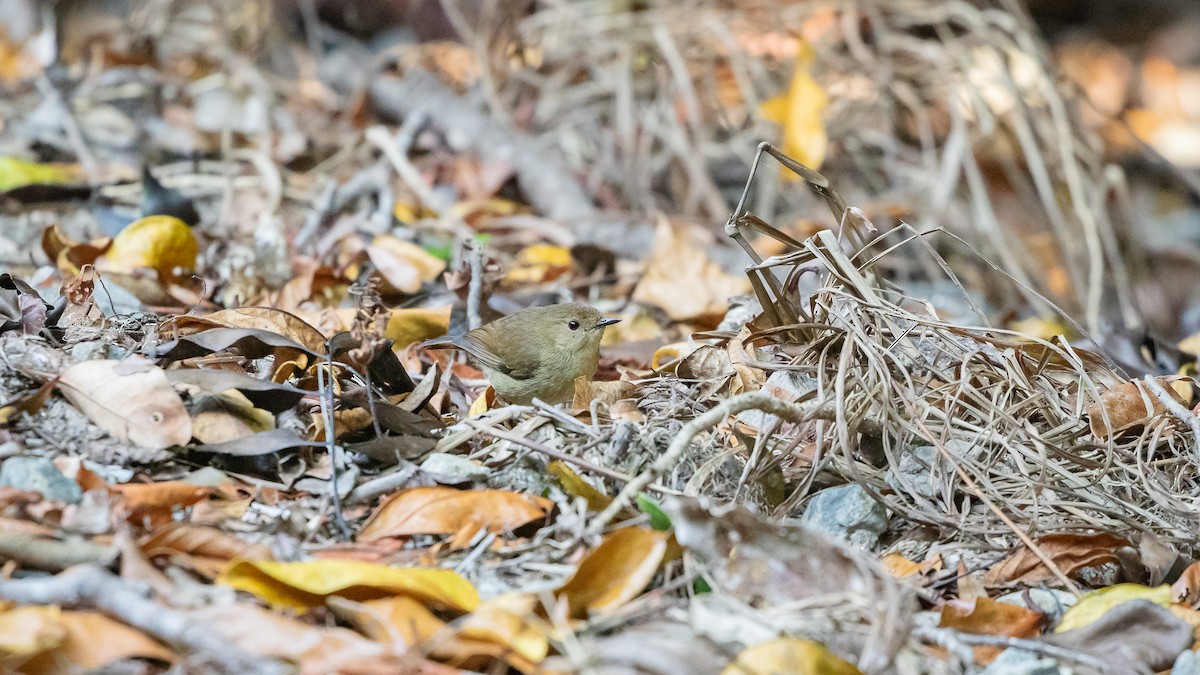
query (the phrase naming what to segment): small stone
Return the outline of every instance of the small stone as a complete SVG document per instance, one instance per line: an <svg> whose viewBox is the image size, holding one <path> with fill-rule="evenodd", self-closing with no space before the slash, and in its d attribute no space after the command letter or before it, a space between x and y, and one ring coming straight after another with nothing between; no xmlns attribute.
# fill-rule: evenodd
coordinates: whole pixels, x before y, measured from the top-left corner
<svg viewBox="0 0 1200 675"><path fill-rule="evenodd" d="M918 496L928 499L934 498L939 492L932 479L932 468L939 452L936 448L929 446L919 446L902 452L898 465L890 471L886 478L888 485L898 492L903 493L911 491ZM906 480L902 481L896 474L897 473Z"/></svg>
<svg viewBox="0 0 1200 675"><path fill-rule="evenodd" d="M888 520L886 508L857 483L821 490L816 494L807 507L801 519L803 523L865 549L871 549L877 545L879 537L887 528Z"/></svg>
<svg viewBox="0 0 1200 675"><path fill-rule="evenodd" d="M77 483L63 475L50 459L42 457L30 457L21 456L7 458L0 466L0 485L40 492L47 500L71 503L78 503L82 496L82 491Z"/></svg>
<svg viewBox="0 0 1200 675"><path fill-rule="evenodd" d="M1018 591L1006 594L996 599L999 601L1041 611L1047 615L1050 624L1056 624L1068 608L1075 604L1076 598L1070 593L1054 589L1031 588L1024 591ZM1034 607L1029 607L1031 602ZM1025 599L1028 594L1028 601Z"/></svg>
<svg viewBox="0 0 1200 675"><path fill-rule="evenodd" d="M1175 661L1169 675L1200 675L1200 656L1195 651L1189 650L1185 650L1179 654Z"/></svg>
<svg viewBox="0 0 1200 675"><path fill-rule="evenodd" d="M421 470L440 484L453 485L480 481L484 481L491 475L491 470L462 456L445 453L431 453L421 464Z"/></svg>
<svg viewBox="0 0 1200 675"><path fill-rule="evenodd" d="M784 401L794 401L817 387L817 380L809 374L795 371L780 370L774 372L768 377L763 386L763 390ZM768 415L758 410L748 410L738 415L739 419L745 424L761 429L768 419L774 419L774 415Z"/></svg>
<svg viewBox="0 0 1200 675"><path fill-rule="evenodd" d="M987 668L981 671L981 675L1063 675L1063 671L1054 659L1036 654L1030 651L1013 648L1008 648L1003 651Z"/></svg>

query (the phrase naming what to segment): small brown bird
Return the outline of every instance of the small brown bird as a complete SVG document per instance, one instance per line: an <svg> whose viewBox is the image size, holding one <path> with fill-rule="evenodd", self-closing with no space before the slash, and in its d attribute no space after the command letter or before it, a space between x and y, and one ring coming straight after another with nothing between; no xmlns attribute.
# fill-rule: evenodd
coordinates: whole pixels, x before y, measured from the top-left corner
<svg viewBox="0 0 1200 675"><path fill-rule="evenodd" d="M510 403L527 405L535 398L551 403L570 401L574 392L574 381L580 377L592 378L598 366L599 346L605 327L617 323L621 319L605 318L594 308L576 302L526 309L500 318L460 336L436 338L422 344L428 348L457 348L465 351L485 373L498 395Z"/></svg>

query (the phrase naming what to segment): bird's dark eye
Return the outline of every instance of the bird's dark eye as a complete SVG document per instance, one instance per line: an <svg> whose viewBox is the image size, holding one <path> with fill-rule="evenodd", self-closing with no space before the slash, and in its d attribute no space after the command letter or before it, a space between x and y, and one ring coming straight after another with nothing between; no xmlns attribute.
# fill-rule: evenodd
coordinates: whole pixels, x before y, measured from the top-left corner
<svg viewBox="0 0 1200 675"><path fill-rule="evenodd" d="M572 331L576 331L580 328L580 324L577 320L572 320L567 323L567 327Z"/></svg>

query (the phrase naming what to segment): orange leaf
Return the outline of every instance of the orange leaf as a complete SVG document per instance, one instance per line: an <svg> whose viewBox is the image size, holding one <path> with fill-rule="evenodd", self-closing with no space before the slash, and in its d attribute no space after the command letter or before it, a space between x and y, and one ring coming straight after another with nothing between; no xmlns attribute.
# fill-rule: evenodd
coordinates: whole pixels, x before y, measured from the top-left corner
<svg viewBox="0 0 1200 675"><path fill-rule="evenodd" d="M1021 638L1029 638L1038 635L1045 618L1045 614L1018 605L995 601L985 597L972 600L952 600L943 605L939 626L953 629L966 633L984 635L997 635ZM977 657L985 663L990 662L1002 649L998 647L981 647L976 650Z"/></svg>
<svg viewBox="0 0 1200 675"><path fill-rule="evenodd" d="M1081 569L1118 561L1116 549L1132 546L1126 539L1109 533L1100 532L1092 534L1063 534L1047 535L1036 540L1036 544L1066 575L1072 575ZM988 583L992 585L1009 582L1035 583L1042 580L1052 578L1053 574L1032 551L1023 546L990 570L986 576Z"/></svg>
<svg viewBox="0 0 1200 675"><path fill-rule="evenodd" d="M554 504L545 498L501 490L458 490L451 488L436 486L414 488L393 494L382 503L367 521L359 535L358 542L370 542L385 538L421 534L454 534L473 523L495 532L509 532L546 517Z"/></svg>
<svg viewBox="0 0 1200 675"><path fill-rule="evenodd" d="M584 618L589 614L614 609L624 604L642 592L652 579L667 552L669 533L642 527L627 527L612 533L580 563L575 573L557 592L558 600L566 602L568 615L574 618Z"/></svg>
<svg viewBox="0 0 1200 675"><path fill-rule="evenodd" d="M210 493L210 488L177 481L169 481L154 483L129 483L109 486L111 491L120 495L129 511L129 520L136 523L147 519L151 525L161 525L171 521L171 514L174 509L192 505L208 497Z"/></svg>

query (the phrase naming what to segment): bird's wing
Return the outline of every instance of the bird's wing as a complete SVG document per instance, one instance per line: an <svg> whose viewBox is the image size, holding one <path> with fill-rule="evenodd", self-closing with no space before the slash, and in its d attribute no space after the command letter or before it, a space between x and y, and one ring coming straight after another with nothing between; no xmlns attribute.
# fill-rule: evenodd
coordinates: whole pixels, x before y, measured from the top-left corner
<svg viewBox="0 0 1200 675"><path fill-rule="evenodd" d="M464 335L457 345L466 351L480 364L518 380L528 379L533 376L539 361L537 354L531 342L526 340L507 344L499 354L489 343L494 334L491 330L493 323Z"/></svg>

